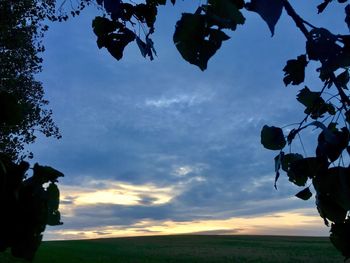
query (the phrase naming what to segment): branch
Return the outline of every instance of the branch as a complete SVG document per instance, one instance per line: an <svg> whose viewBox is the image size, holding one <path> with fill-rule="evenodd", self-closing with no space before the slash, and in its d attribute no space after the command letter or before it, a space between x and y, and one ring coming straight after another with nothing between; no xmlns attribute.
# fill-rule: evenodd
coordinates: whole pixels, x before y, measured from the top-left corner
<svg viewBox="0 0 350 263"><path fill-rule="evenodd" d="M285 9L287 13L294 21L296 25L301 31L308 40L310 38L309 33L309 32L305 26L304 24L304 20L299 16L291 5L288 1L289 0L283 0L283 4Z"/></svg>
<svg viewBox="0 0 350 263"><path fill-rule="evenodd" d="M343 103L345 107L346 110L346 104L350 106L350 100L349 98L345 93L343 89L338 83L336 80L335 74L333 72L330 76L331 81L333 82L337 89L341 98L341 100Z"/></svg>

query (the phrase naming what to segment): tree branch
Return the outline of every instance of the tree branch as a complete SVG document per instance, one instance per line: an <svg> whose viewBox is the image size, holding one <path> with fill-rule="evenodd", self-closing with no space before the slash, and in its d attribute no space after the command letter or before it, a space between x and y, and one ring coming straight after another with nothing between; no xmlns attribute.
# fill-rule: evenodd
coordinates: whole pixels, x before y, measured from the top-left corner
<svg viewBox="0 0 350 263"><path fill-rule="evenodd" d="M288 1L289 0L283 0L284 7L287 13L294 21L296 25L301 31L308 40L310 38L309 34L309 32L307 29L304 24L304 20L299 16L291 5Z"/></svg>

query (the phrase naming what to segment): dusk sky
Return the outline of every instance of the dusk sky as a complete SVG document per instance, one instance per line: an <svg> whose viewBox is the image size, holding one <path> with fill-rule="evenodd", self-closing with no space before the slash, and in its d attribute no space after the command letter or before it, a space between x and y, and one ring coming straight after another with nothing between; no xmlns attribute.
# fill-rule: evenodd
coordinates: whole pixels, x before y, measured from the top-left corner
<svg viewBox="0 0 350 263"><path fill-rule="evenodd" d="M152 61L144 60L134 42L127 47L122 60L117 62L105 49L99 50L91 27L92 19L102 13L95 7L88 8L78 17L63 23L50 24L50 28L45 37L44 70L38 77L43 83L55 120L63 136L61 140L39 137L36 143L28 148L34 152L34 161L57 168L66 175L60 181L62 226L47 228L45 239L70 239L190 233L219 234L314 235L328 235L328 229L316 212L314 196L308 201L299 200L293 195L303 189L291 184L284 173L279 179L277 192L274 188L274 166L273 159L277 152L265 150L260 143L260 132L263 125L285 126L303 120L303 107L295 99L299 87L283 86L283 68L287 61L305 53L305 40L288 15L283 13L272 38L268 27L258 15L244 10L245 24L232 33L228 33L231 37L210 61L205 73L183 60L172 42L175 25L182 12L193 12L197 8L186 1L180 1L174 6L160 7L153 39L158 56ZM347 32L343 7L334 2L323 15L317 15L316 5L322 1L296 1L290 1L300 15L317 26L324 26L337 33ZM305 82L311 89L316 90L321 88L314 71L317 65L312 63ZM310 129L303 134L307 156L313 155L314 131ZM293 150L302 152L300 144L294 143Z"/></svg>

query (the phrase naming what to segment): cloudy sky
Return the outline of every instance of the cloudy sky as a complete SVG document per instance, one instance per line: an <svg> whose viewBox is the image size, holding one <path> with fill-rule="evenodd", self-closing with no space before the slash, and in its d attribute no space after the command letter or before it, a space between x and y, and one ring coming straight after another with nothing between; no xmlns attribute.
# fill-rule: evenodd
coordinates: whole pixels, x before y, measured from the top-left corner
<svg viewBox="0 0 350 263"><path fill-rule="evenodd" d="M245 26L230 34L231 40L225 42L215 57L209 61L208 71L202 72L182 59L172 41L174 26L183 11L192 12L197 8L184 1L180 1L175 7L169 6L160 8L154 40L158 56L153 62L143 59L135 43L127 48L122 62L114 60L105 49L99 50L91 26L92 19L101 13L94 7L87 9L79 17L64 23L51 24L45 38L44 71L38 78L45 84L46 96L54 113L54 118L64 137L60 140L40 138L29 149L34 152L36 161L59 169L66 175L60 182L62 204L61 209L64 226L50 227L45 233L45 239L70 239L104 237L190 233L229 234L328 235L328 230L317 213L313 198L308 201L299 200L293 195L301 189L289 183L285 175L280 178L277 191L273 188L274 176L273 158L277 153L263 149L260 143L260 130L264 124L282 126L301 121L303 117L303 109L295 99L297 87L284 87L282 70L286 61L304 53L304 38L284 12L272 37L267 26L257 14L243 11L247 19ZM300 14L316 25L325 25L336 32L346 32L345 22L337 17L344 11L334 3L332 11L317 16L316 6L320 1L305 4L300 1L291 1ZM312 131L306 131L304 142L308 156L312 154ZM311 73L306 80L310 89L318 89L320 85ZM297 142L292 149L302 151Z"/></svg>

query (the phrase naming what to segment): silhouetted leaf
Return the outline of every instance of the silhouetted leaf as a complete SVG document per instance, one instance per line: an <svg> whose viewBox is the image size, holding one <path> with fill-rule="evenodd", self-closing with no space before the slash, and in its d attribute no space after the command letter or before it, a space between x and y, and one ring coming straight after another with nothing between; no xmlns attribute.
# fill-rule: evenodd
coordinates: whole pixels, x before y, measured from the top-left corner
<svg viewBox="0 0 350 263"><path fill-rule="evenodd" d="M348 219L343 222L339 223L335 223L331 225L330 236L330 240L335 247L341 252L346 259L350 258L350 249L349 251L350 243L350 219Z"/></svg>
<svg viewBox="0 0 350 263"><path fill-rule="evenodd" d="M313 92L308 89L308 87L303 88L305 89L300 90L300 91L297 96L297 100L305 106L306 108L304 112L307 114L310 114L311 118L316 119L323 116L326 112L334 113L336 111L335 110L332 104L327 104L323 99L320 92Z"/></svg>
<svg viewBox="0 0 350 263"><path fill-rule="evenodd" d="M135 40L135 34L130 30L126 28L121 28L117 34L113 33L109 35L108 35L107 39L106 44L107 49L113 57L119 60L123 57L123 52L126 46L131 42Z"/></svg>
<svg viewBox="0 0 350 263"><path fill-rule="evenodd" d="M263 19L267 24L271 32L272 36L274 35L275 27L281 15L283 8L283 0L252 0L251 2L246 4L246 8L250 11L257 12Z"/></svg>
<svg viewBox="0 0 350 263"><path fill-rule="evenodd" d="M345 70L340 74L336 77L336 81L338 85L344 89L348 89L347 86L348 81L349 83L350 78L348 70L347 69Z"/></svg>
<svg viewBox="0 0 350 263"><path fill-rule="evenodd" d="M47 191L48 199L48 206L50 210L58 210L59 208L59 201L60 195L59 190L56 184L52 183L50 183L50 184L46 190Z"/></svg>
<svg viewBox="0 0 350 263"><path fill-rule="evenodd" d="M118 19L120 17L121 11L121 7L122 1L120 0L104 0L104 1L103 5L107 13L110 14L112 19Z"/></svg>
<svg viewBox="0 0 350 263"><path fill-rule="evenodd" d="M345 22L347 25L350 31L350 4L349 4L345 7L346 19L345 17Z"/></svg>
<svg viewBox="0 0 350 263"><path fill-rule="evenodd" d="M227 0L209 0L207 8L206 13L211 22L218 26L220 28L227 28L233 30L235 30L238 24L244 24L245 20L242 14L239 10L242 6L241 2L237 1Z"/></svg>
<svg viewBox="0 0 350 263"><path fill-rule="evenodd" d="M307 157L309 158L305 158L298 160L296 160L290 163L289 168L287 174L289 178L290 181L299 186L305 186L306 182L307 182L308 178L314 178L318 176L327 170L328 164L328 163L321 159L320 159L313 157Z"/></svg>
<svg viewBox="0 0 350 263"><path fill-rule="evenodd" d="M323 196L327 196L331 201L341 208L346 211L350 210L350 169L343 167L332 167L327 171L320 176L313 178L313 184L317 193Z"/></svg>
<svg viewBox="0 0 350 263"><path fill-rule="evenodd" d="M323 61L328 59L333 56L340 51L341 51L341 47L340 46L336 44L337 38L337 37L324 28L315 28L317 29L312 29L310 32L311 38L307 40L306 45L306 49L308 56L310 60L321 60Z"/></svg>
<svg viewBox="0 0 350 263"><path fill-rule="evenodd" d="M156 5L154 6L160 5L164 5L166 4L166 0L146 0L146 4L151 5Z"/></svg>
<svg viewBox="0 0 350 263"><path fill-rule="evenodd" d="M342 223L344 222L346 217L347 211L340 206L328 196L321 194L317 193L316 196L316 205L319 213L322 218L327 219L333 222L338 223ZM326 219L325 222L327 222Z"/></svg>
<svg viewBox="0 0 350 263"><path fill-rule="evenodd" d="M142 3L135 6L134 7L134 12L137 17L143 22L146 22L147 26L151 28L153 27L156 20L157 12L157 7L153 5L147 5Z"/></svg>
<svg viewBox="0 0 350 263"><path fill-rule="evenodd" d="M190 63L198 66L201 70L205 70L207 67L208 60L213 56L220 47L222 42L223 41L228 39L228 36L223 32L219 30L210 28L207 27L206 19L206 15L184 13L179 21L177 22L175 32L173 38L176 47L184 59Z"/></svg>
<svg viewBox="0 0 350 263"><path fill-rule="evenodd" d="M284 137L282 129L277 127L265 125L262 130L261 133L261 142L266 149L275 150L281 150L286 145L286 141Z"/></svg>
<svg viewBox="0 0 350 263"><path fill-rule="evenodd" d="M93 30L97 37L101 36L106 35L113 32L118 28L120 27L119 23L114 21L112 21L104 17L95 17L92 23Z"/></svg>
<svg viewBox="0 0 350 263"><path fill-rule="evenodd" d="M156 52L153 45L153 41L151 39L147 38L146 39L146 43L143 41L138 37L136 37L136 42L138 46L143 57L149 56L151 61L152 59L153 61L153 52L156 56Z"/></svg>
<svg viewBox="0 0 350 263"><path fill-rule="evenodd" d="M322 13L323 12L330 2L332 2L332 0L323 0L325 1L317 6L318 12L318 13Z"/></svg>
<svg viewBox="0 0 350 263"><path fill-rule="evenodd" d="M298 59L288 60L286 65L283 70L285 72L285 76L283 80L286 86L291 83L293 85L298 85L304 81L305 77L305 69L307 64L306 55L301 55L296 58Z"/></svg>
<svg viewBox="0 0 350 263"><path fill-rule="evenodd" d="M316 151L317 156L320 157L326 157L332 162L333 162L339 158L343 150L345 150L348 145L349 139L349 132L346 127L343 127L340 131L336 128L333 130L329 128L326 129L328 130L324 130L319 134L318 139L318 143Z"/></svg>
<svg viewBox="0 0 350 263"><path fill-rule="evenodd" d="M51 211L53 212L49 213L48 217L47 222L48 225L53 226L62 225L63 223L61 221L61 216L59 211Z"/></svg>
<svg viewBox="0 0 350 263"><path fill-rule="evenodd" d="M282 160L284 156L284 152L282 151L274 158L275 162L275 176L274 187L277 191L277 182L280 176L280 171L279 173L281 166Z"/></svg>
<svg viewBox="0 0 350 263"><path fill-rule="evenodd" d="M309 188L309 187L306 188L296 194L295 196L303 200L307 200L311 198L312 196L312 194Z"/></svg>
<svg viewBox="0 0 350 263"><path fill-rule="evenodd" d="M283 171L288 172L292 163L298 160L304 159L302 158L304 157L300 154L296 153L289 153L284 155L281 161L281 166Z"/></svg>
<svg viewBox="0 0 350 263"><path fill-rule="evenodd" d="M57 181L58 177L64 177L64 174L53 168L49 166L42 166L37 163L36 163L33 168L33 177L40 179L43 182L41 183L49 182L49 181L53 182Z"/></svg>

